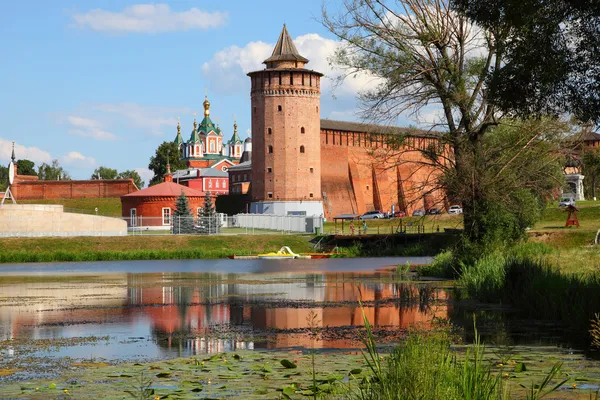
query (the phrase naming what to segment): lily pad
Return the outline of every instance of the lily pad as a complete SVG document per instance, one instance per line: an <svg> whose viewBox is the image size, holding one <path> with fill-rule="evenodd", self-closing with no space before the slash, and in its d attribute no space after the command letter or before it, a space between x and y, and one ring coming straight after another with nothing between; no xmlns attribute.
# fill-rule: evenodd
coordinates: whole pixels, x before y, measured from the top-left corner
<svg viewBox="0 0 600 400"><path fill-rule="evenodd" d="M284 359L280 361L281 365L286 368L289 369L297 368L297 365L292 362L291 361L287 359Z"/></svg>

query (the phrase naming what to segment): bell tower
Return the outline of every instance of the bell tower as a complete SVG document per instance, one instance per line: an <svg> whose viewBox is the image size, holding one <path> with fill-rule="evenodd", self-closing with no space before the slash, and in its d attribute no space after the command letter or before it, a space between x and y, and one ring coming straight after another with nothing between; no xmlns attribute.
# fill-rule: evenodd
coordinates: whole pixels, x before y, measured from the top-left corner
<svg viewBox="0 0 600 400"><path fill-rule="evenodd" d="M252 197L251 212L258 213L285 215L290 214L323 215L323 207L321 189L320 101L320 79L324 74L304 68L309 60L300 55L284 25L271 57L265 60L266 69L248 73L251 80L251 106L253 141L252 178Z"/></svg>

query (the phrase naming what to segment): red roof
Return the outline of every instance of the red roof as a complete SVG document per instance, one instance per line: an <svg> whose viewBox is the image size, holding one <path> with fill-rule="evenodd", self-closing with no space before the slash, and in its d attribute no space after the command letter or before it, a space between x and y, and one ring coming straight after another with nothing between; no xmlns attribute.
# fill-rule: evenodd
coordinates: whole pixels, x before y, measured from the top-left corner
<svg viewBox="0 0 600 400"><path fill-rule="evenodd" d="M187 197L204 197L205 193L199 190L194 189L172 182L165 182L122 196L123 197L176 197L180 196L182 191L184 192Z"/></svg>

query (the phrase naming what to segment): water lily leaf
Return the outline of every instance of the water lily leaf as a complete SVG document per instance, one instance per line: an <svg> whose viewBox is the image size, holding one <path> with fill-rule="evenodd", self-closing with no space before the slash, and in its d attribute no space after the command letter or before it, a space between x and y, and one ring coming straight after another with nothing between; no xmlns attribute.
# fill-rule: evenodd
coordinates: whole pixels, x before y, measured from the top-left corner
<svg viewBox="0 0 600 400"><path fill-rule="evenodd" d="M54 383L50 383L48 386L49 389L56 389L56 384Z"/></svg>
<svg viewBox="0 0 600 400"><path fill-rule="evenodd" d="M239 360L243 358L243 357L237 354L234 354L233 357L234 359Z"/></svg>
<svg viewBox="0 0 600 400"><path fill-rule="evenodd" d="M349 375L357 375L361 373L362 373L362 369L360 368L354 368L356 369L352 369L349 373Z"/></svg>
<svg viewBox="0 0 600 400"><path fill-rule="evenodd" d="M191 392L196 392L194 393L200 392L204 389L202 387L198 387L193 389L192 388Z"/></svg>
<svg viewBox="0 0 600 400"><path fill-rule="evenodd" d="M297 365L290 361L291 360L284 359L280 361L280 362L282 366L288 369L297 368Z"/></svg>
<svg viewBox="0 0 600 400"><path fill-rule="evenodd" d="M527 369L524 363L523 362L519 362L521 363L516 364L514 368L514 372L523 372L527 370Z"/></svg>
<svg viewBox="0 0 600 400"><path fill-rule="evenodd" d="M171 373L169 372L161 372L156 375L157 378L166 378L171 376Z"/></svg>
<svg viewBox="0 0 600 400"><path fill-rule="evenodd" d="M287 386L283 388L283 394L290 396L295 394L296 392L296 391L295 387L289 386Z"/></svg>

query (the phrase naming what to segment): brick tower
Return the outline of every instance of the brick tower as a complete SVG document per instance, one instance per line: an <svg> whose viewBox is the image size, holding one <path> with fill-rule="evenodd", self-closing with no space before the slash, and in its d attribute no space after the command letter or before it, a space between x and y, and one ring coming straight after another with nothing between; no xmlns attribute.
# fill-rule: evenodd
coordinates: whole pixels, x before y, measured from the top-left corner
<svg viewBox="0 0 600 400"><path fill-rule="evenodd" d="M292 214L323 215L323 206L321 192L320 96L320 79L322 74L304 67L310 61L299 54L287 30L285 24L270 58L264 60L267 68L247 74L251 79L251 105L253 138L252 183L252 199L251 212L283 215Z"/></svg>

